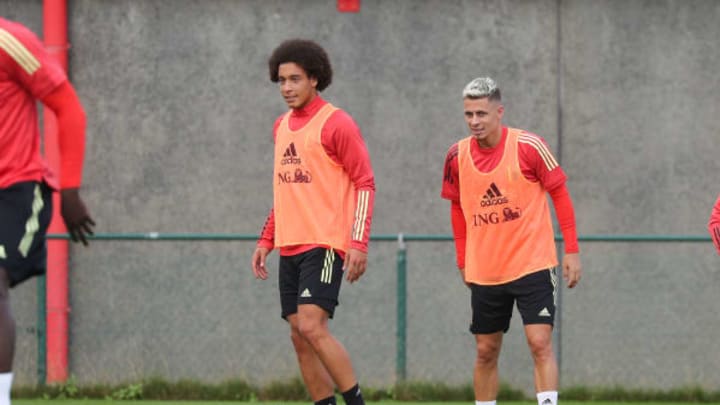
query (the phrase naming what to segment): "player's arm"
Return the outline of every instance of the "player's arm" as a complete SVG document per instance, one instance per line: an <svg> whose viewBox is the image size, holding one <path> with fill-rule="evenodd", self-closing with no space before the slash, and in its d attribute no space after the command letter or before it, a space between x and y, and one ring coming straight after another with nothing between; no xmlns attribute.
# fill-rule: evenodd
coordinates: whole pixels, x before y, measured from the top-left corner
<svg viewBox="0 0 720 405"><path fill-rule="evenodd" d="M40 101L54 113L57 121L59 146L61 159L60 166L60 183L61 189L76 189L80 187L84 154L86 118L82 105L72 85L67 79L63 70L52 56L48 54L44 47L32 33L18 29L15 37L8 33L2 38L12 45L7 48L14 64L9 65L13 77L27 92Z"/></svg>
<svg viewBox="0 0 720 405"><path fill-rule="evenodd" d="M562 262L563 276L569 288L573 288L580 280L582 269L579 254L574 209L566 184L567 177L550 150L544 139L534 134L524 132L519 138L519 154L521 161L521 168L525 177L532 181L539 181L551 196L564 242L565 253Z"/></svg>
<svg viewBox="0 0 720 405"><path fill-rule="evenodd" d="M718 253L720 256L720 195L718 195L718 198L713 208L708 225L708 230Z"/></svg>
<svg viewBox="0 0 720 405"><path fill-rule="evenodd" d="M275 229L274 208L271 208L265 221L258 240L256 244L256 248L251 259L251 267L256 278L267 279L268 275L266 265L266 257L274 249L274 235ZM279 116L275 121L273 127L273 143L276 139L278 126L282 120L283 116Z"/></svg>
<svg viewBox="0 0 720 405"><path fill-rule="evenodd" d="M21 25L16 24L0 30L0 67L8 77L36 99L40 100L68 79L66 74L55 58L49 54L40 40L32 31Z"/></svg>
<svg viewBox="0 0 720 405"><path fill-rule="evenodd" d="M86 123L85 114L79 99L73 87L69 82L65 81L41 100L56 116L58 132L58 138L60 154L61 214L73 240L88 245L87 236L92 235L95 223L91 217L85 204L78 193L81 183L85 144L85 131Z"/></svg>
<svg viewBox="0 0 720 405"><path fill-rule="evenodd" d="M274 209L271 209L266 219L251 260L251 267L256 278L267 279L268 275L266 265L266 257L271 252L274 247L274 232L275 228L274 215Z"/></svg>
<svg viewBox="0 0 720 405"><path fill-rule="evenodd" d="M565 254L562 261L563 275L569 288L575 287L581 278L582 269L579 256L579 250L576 231L574 211L572 202L567 188L564 183L562 185L550 191L549 192L553 201L558 221L565 244Z"/></svg>
<svg viewBox="0 0 720 405"><path fill-rule="evenodd" d="M258 240L257 242L257 246L266 248L270 250L274 249L274 235L275 227L274 214L274 210L275 209L271 208L267 216Z"/></svg>
<svg viewBox="0 0 720 405"><path fill-rule="evenodd" d="M441 197L450 201L450 216L455 247L456 255L456 261L462 280L465 281L465 262L466 240L466 224L464 214L460 202L459 175L459 171L457 159L458 149L458 145L454 144L448 151L445 161L443 173L443 181L441 193Z"/></svg>
<svg viewBox="0 0 720 405"><path fill-rule="evenodd" d="M465 281L465 262L466 240L466 223L463 211L459 201L451 201L451 222L453 233L453 237L456 250L456 261L462 280Z"/></svg>
<svg viewBox="0 0 720 405"><path fill-rule="evenodd" d="M368 151L358 126L350 116L342 110L338 110L331 116L321 134L323 147L328 155L343 166L355 188L355 209L350 246L345 258L344 268L347 272L347 281L354 282L365 272L367 265L367 256L374 205L375 188L374 175Z"/></svg>
<svg viewBox="0 0 720 405"><path fill-rule="evenodd" d="M579 253L579 248L577 236L574 207L569 192L565 183L563 183L554 189L549 191L555 210L559 226L563 237L565 254L575 254Z"/></svg>
<svg viewBox="0 0 720 405"><path fill-rule="evenodd" d="M62 68L46 50L36 35L24 27L15 26L9 31L2 30L2 44L0 52L0 64L7 75L28 93L51 109L57 117L58 135L60 149L61 183L61 214L71 236L74 241L81 241L87 246L87 236L92 234L93 221L89 215L86 207L79 195L79 190L81 179L82 162L84 151L85 117L80 103Z"/></svg>
<svg viewBox="0 0 720 405"><path fill-rule="evenodd" d="M74 89L69 82L65 81L49 94L42 98L42 103L52 110L56 117L58 128L59 147L61 156L60 177L61 189L78 189L81 185L85 143L86 118L84 110Z"/></svg>

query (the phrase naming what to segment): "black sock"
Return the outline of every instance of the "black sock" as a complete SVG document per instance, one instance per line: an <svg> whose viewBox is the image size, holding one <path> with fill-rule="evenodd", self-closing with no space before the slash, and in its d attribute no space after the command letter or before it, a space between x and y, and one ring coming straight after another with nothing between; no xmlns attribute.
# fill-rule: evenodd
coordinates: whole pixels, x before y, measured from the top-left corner
<svg viewBox="0 0 720 405"><path fill-rule="evenodd" d="M347 405L363 405L365 404L358 384L357 384L347 391L342 393L344 400Z"/></svg>
<svg viewBox="0 0 720 405"><path fill-rule="evenodd" d="M316 405L336 405L336 399L334 395L327 398L321 400L314 403Z"/></svg>

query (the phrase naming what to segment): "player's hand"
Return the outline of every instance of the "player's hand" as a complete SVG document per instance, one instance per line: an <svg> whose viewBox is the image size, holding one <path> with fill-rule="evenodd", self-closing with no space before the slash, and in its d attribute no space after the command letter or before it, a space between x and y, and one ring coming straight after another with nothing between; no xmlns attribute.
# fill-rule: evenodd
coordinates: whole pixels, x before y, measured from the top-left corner
<svg viewBox="0 0 720 405"><path fill-rule="evenodd" d="M570 253L564 255L562 263L563 277L568 287L571 288L575 287L579 283L581 276L582 270L579 255L578 253Z"/></svg>
<svg viewBox="0 0 720 405"><path fill-rule="evenodd" d="M81 241L86 246L88 245L87 236L93 234L92 228L95 224L79 194L79 189L75 188L61 190L60 194L61 198L61 214L72 240L75 242Z"/></svg>
<svg viewBox="0 0 720 405"><path fill-rule="evenodd" d="M363 252L359 250L350 248L346 254L343 269L346 273L346 280L351 283L355 282L365 273L367 266L367 253Z"/></svg>
<svg viewBox="0 0 720 405"><path fill-rule="evenodd" d="M257 247L253 254L252 259L252 267L253 273L255 277L263 280L267 279L268 273L266 267L266 258L270 251L270 249L263 247Z"/></svg>

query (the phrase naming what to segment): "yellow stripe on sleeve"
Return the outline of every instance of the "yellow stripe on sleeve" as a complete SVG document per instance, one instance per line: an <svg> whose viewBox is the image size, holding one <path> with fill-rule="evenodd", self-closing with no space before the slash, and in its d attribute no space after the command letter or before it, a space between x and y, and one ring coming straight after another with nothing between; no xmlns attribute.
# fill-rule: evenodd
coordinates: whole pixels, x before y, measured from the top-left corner
<svg viewBox="0 0 720 405"><path fill-rule="evenodd" d="M530 136L526 135L522 135L518 138L518 142L530 145L536 150L543 160L549 172L550 171L559 166L552 154L541 140L535 137Z"/></svg>
<svg viewBox="0 0 720 405"><path fill-rule="evenodd" d="M369 199L369 191L358 191L358 201L356 209L355 218L355 223L353 236L352 240L361 241L364 239L365 224L367 216L368 207Z"/></svg>
<svg viewBox="0 0 720 405"><path fill-rule="evenodd" d="M41 67L40 63L37 59L20 41L7 31L0 28L0 48L4 50L23 69L27 74L31 75Z"/></svg>

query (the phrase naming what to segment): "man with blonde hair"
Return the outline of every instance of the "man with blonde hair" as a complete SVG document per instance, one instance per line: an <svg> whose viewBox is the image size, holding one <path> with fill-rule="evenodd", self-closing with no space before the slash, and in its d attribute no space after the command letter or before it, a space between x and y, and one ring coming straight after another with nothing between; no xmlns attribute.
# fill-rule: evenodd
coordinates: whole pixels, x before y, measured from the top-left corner
<svg viewBox="0 0 720 405"><path fill-rule="evenodd" d="M477 405L495 405L498 391L498 361L503 335L508 330L514 302L522 316L526 337L534 362L535 386L539 405L557 405L558 369L552 346L552 331L555 313L556 273L557 262L553 228L546 193L551 195L565 243L565 254L562 265L563 276L570 288L576 287L581 275L581 269L572 202L565 184L566 176L542 138L526 131L504 126L502 120L504 109L499 88L492 78L482 77L469 82L463 91L464 116L470 135L454 144L449 150L446 158L441 196L451 201L451 220L456 246L456 257L461 276L471 291L472 320L470 330L475 335L477 351L474 373L474 388Z"/></svg>

